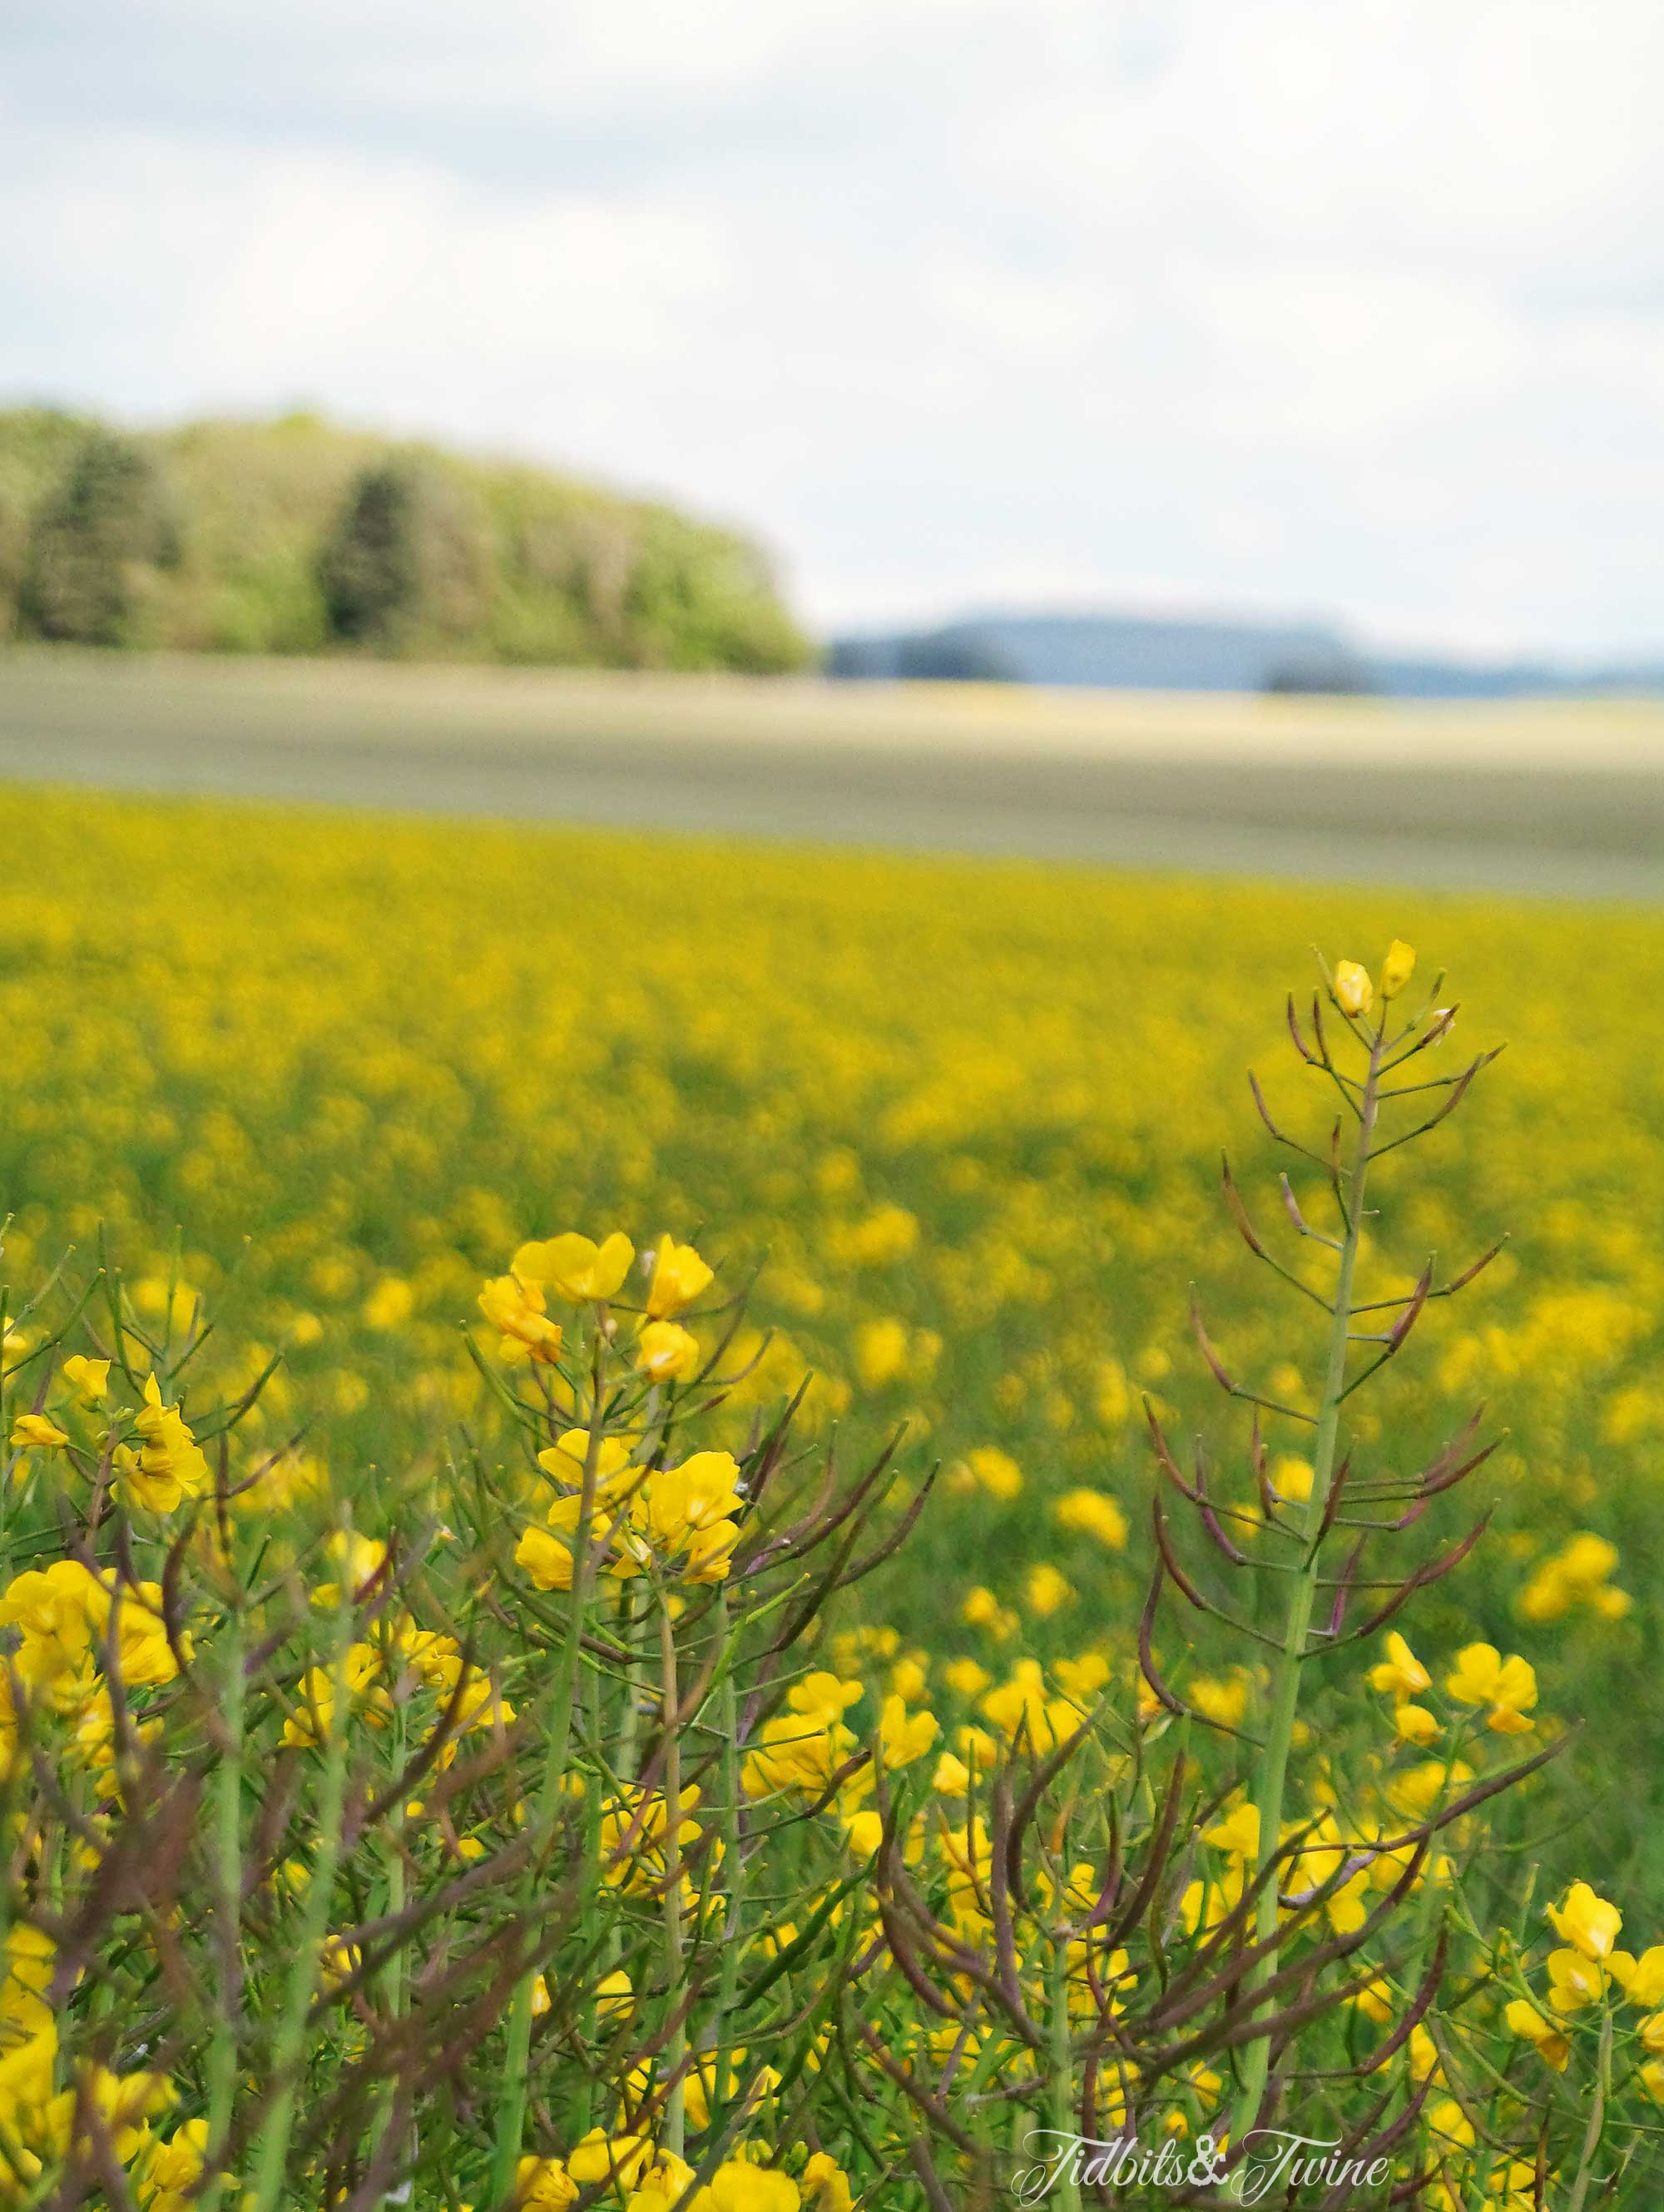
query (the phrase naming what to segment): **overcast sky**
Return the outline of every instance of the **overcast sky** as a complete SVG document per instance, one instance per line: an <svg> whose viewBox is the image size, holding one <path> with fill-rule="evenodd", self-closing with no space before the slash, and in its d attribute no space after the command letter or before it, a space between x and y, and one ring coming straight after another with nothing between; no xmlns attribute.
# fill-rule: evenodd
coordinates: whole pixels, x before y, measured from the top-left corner
<svg viewBox="0 0 1664 2212"><path fill-rule="evenodd" d="M1664 11L1655 0L13 0L0 16L0 385L147 419L299 404L555 460L743 520L778 549L798 604L819 625L923 617L988 603L1335 611L1375 639L1578 650L1664 647Z"/></svg>

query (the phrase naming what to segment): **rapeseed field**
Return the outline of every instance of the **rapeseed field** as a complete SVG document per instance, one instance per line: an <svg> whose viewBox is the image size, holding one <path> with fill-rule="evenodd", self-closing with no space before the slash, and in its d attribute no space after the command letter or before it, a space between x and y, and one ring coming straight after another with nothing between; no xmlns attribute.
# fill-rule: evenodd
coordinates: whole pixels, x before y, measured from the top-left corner
<svg viewBox="0 0 1664 2212"><path fill-rule="evenodd" d="M1 1186L8 1230L12 1858L0 2113L5 2202L382 2203L751 2212L1101 2200L1086 2145L1137 2142L1118 2185L1208 2201L1266 2116L1371 2172L1359 2201L1502 2208L1645 2202L1664 2087L1658 1491L1664 1309L1664 917L1624 910L1288 888L16 792L0 800ZM1314 2166L1254 2202L1315 2202L1360 2178Z"/></svg>

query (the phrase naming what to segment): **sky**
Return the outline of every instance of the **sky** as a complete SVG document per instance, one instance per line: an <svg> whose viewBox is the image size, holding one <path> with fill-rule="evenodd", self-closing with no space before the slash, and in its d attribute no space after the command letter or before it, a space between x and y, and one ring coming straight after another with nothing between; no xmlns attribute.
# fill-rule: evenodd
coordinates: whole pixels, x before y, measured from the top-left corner
<svg viewBox="0 0 1664 2212"><path fill-rule="evenodd" d="M1369 641L1577 654L1664 649L1664 13L1653 0L15 0L0 13L0 396L92 404L135 422L299 406L548 460L741 522L777 552L793 601L818 629L926 621L980 605L1335 614Z"/></svg>

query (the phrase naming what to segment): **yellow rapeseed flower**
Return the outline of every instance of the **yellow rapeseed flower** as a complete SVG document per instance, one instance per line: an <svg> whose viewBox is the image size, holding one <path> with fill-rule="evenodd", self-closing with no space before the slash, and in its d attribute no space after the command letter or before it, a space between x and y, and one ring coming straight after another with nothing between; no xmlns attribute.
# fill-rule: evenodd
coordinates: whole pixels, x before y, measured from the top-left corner
<svg viewBox="0 0 1664 2212"><path fill-rule="evenodd" d="M390 1333L401 1328L410 1317L416 1307L416 1288L403 1277L386 1276L375 1286L365 1301L362 1315L367 1327L380 1333Z"/></svg>
<svg viewBox="0 0 1664 2212"><path fill-rule="evenodd" d="M153 2140L144 2151L137 2178L137 2194L147 2212L188 2212L198 2196L197 2185L205 2170L210 2122L205 2116L183 2123L167 2141Z"/></svg>
<svg viewBox="0 0 1664 2212"><path fill-rule="evenodd" d="M1042 1561L1030 1567L1024 1582L1024 1601L1029 1611L1041 1619L1048 1619L1074 1600L1075 1591L1066 1577L1052 1563Z"/></svg>
<svg viewBox="0 0 1664 2212"><path fill-rule="evenodd" d="M1396 1630L1388 1633L1385 1644L1386 1658L1371 1668L1369 1677L1370 1686L1378 1692L1389 1692L1399 1698L1411 1698L1430 1686L1430 1674L1414 1654L1403 1635Z"/></svg>
<svg viewBox="0 0 1664 2212"><path fill-rule="evenodd" d="M894 1692L882 1702L879 1723L879 1754L886 1769L897 1769L907 1765L929 1750L940 1731L936 1717L926 1709L910 1712L902 1698Z"/></svg>
<svg viewBox="0 0 1664 2212"><path fill-rule="evenodd" d="M1555 2012L1563 2014L1576 2011L1598 2002L1606 1991L1608 1978L1605 1966L1574 1947L1565 1946L1550 1951L1546 1963L1550 1986L1549 2002Z"/></svg>
<svg viewBox="0 0 1664 2212"><path fill-rule="evenodd" d="M1543 2060L1557 2071L1564 2071L1570 2057L1570 2043L1563 2029L1526 1999L1510 2000L1505 2009L1506 2024L1512 2033L1532 2043Z"/></svg>
<svg viewBox="0 0 1664 2212"><path fill-rule="evenodd" d="M684 2078L684 2103L689 2124L701 2131L709 2125L713 2102L717 2095L717 2060L714 2052L702 2053ZM772 2066L746 2067L747 2046L739 2043L730 2049L730 2064L720 2094L721 2101L729 2101L756 2081L757 2099L767 2097L782 2078Z"/></svg>
<svg viewBox="0 0 1664 2212"><path fill-rule="evenodd" d="M1309 1461L1294 1454L1283 1454L1277 1458L1270 1470L1271 1486L1284 1501L1303 1504L1310 1498L1315 1480L1315 1469Z"/></svg>
<svg viewBox="0 0 1664 2212"><path fill-rule="evenodd" d="M23 1413L15 1418L9 1437L10 1447L15 1450L46 1449L70 1443L69 1434L48 1417L36 1413Z"/></svg>
<svg viewBox="0 0 1664 2212"><path fill-rule="evenodd" d="M1557 1932L1586 1958L1598 1962L1608 1958L1622 1924L1622 1911L1601 1897L1585 1881L1573 1883L1560 1904L1547 1906L1547 1916Z"/></svg>
<svg viewBox="0 0 1664 2212"><path fill-rule="evenodd" d="M1054 1522L1066 1533L1089 1534L1108 1551L1119 1552L1126 1549L1129 1528L1125 1514L1114 1498L1105 1492L1082 1486L1069 1489L1055 1500L1052 1508Z"/></svg>
<svg viewBox="0 0 1664 2212"><path fill-rule="evenodd" d="M176 1679L179 1662L168 1632L161 1584L149 1581L134 1585L122 1585L111 1595L110 1605L116 1629L117 1662L123 1683L130 1688L161 1686ZM181 1630L177 1638L180 1654L188 1661L193 1654L190 1632Z"/></svg>
<svg viewBox="0 0 1664 2212"><path fill-rule="evenodd" d="M61 1370L63 1377L76 1393L82 1403L90 1407L102 1402L107 1391L111 1360L93 1358L76 1353L65 1359Z"/></svg>
<svg viewBox="0 0 1664 2212"><path fill-rule="evenodd" d="M527 2155L521 2157L518 2163L514 2201L520 2212L562 2212L576 2202L581 2191L562 2160ZM604 2178L604 2169L594 2178Z"/></svg>
<svg viewBox="0 0 1664 2212"><path fill-rule="evenodd" d="M511 1273L525 1281L551 1290L568 1303L604 1302L617 1294L635 1260L635 1247L622 1232L612 1232L598 1243L579 1232L568 1232L550 1239L527 1243L516 1250L511 1261Z"/></svg>
<svg viewBox="0 0 1664 2212"><path fill-rule="evenodd" d="M737 1516L744 1504L738 1464L727 1451L697 1452L673 1468L655 1468L645 1476L630 1501L623 1542L625 1552L645 1564L644 1547L683 1579L697 1583L717 1582L727 1577L731 1553L739 1535Z"/></svg>
<svg viewBox="0 0 1664 2212"><path fill-rule="evenodd" d="M1649 1948L1637 1959L1627 1952L1613 1950L1607 1963L1614 1979L1622 1986L1628 2002L1649 2010L1664 2004L1664 1946L1655 1945Z"/></svg>
<svg viewBox="0 0 1664 2212"><path fill-rule="evenodd" d="M587 1429L572 1429L562 1433L554 1446L543 1448L537 1455L537 1464L557 1482L574 1492L581 1491L590 1439ZM595 1458L598 1495L609 1498L630 1486L632 1477L629 1468L634 1443L628 1437L603 1436Z"/></svg>
<svg viewBox="0 0 1664 2212"><path fill-rule="evenodd" d="M975 1447L966 1454L963 1466L970 1480L956 1483L956 1487L979 1487L998 1501L1009 1502L1021 1494L1023 1486L1023 1471L1015 1460L1000 1448L990 1445Z"/></svg>
<svg viewBox="0 0 1664 2212"><path fill-rule="evenodd" d="M1399 1702L1393 1712L1394 1732L1400 1741L1418 1747L1425 1747L1435 1740L1440 1732L1440 1723L1436 1714L1428 1708L1408 1699Z"/></svg>
<svg viewBox="0 0 1664 2212"><path fill-rule="evenodd" d="M562 1327L548 1319L544 1291L540 1284L512 1273L489 1280L478 1295L478 1307L499 1335L499 1355L509 1364L531 1360L550 1364L558 1358L562 1341Z"/></svg>
<svg viewBox="0 0 1664 2212"><path fill-rule="evenodd" d="M1468 1706L1489 1705L1486 1725L1498 1734L1518 1734L1528 1731L1533 1724L1527 1716L1539 1698L1534 1671L1524 1659L1515 1655L1504 1660L1495 1646L1477 1642L1464 1648L1458 1655L1455 1670L1446 1679L1446 1692L1454 1701Z"/></svg>
<svg viewBox="0 0 1664 2212"><path fill-rule="evenodd" d="M714 1271L690 1244L680 1244L667 1233L661 1240L654 1255L647 1301L647 1313L654 1321L673 1320L701 1295L714 1279Z"/></svg>
<svg viewBox="0 0 1664 2212"><path fill-rule="evenodd" d="M1235 1808L1225 1819L1204 1832L1204 1840L1249 1866L1257 1863L1260 1848L1260 1825L1259 1809L1246 1802Z"/></svg>
<svg viewBox="0 0 1664 2212"><path fill-rule="evenodd" d="M853 2212L853 2201L847 2176L829 2154L820 2151L812 2154L799 2178L799 2185L807 2212Z"/></svg>
<svg viewBox="0 0 1664 2212"><path fill-rule="evenodd" d="M108 1617L109 1598L104 1585L77 1560L56 1561L45 1569L31 1569L14 1578L0 1598L0 1626L15 1627L21 1634L20 1648L11 1656L11 1665L23 1682L32 1686L50 1685L59 1677L76 1671L103 1632Z"/></svg>
<svg viewBox="0 0 1664 2212"><path fill-rule="evenodd" d="M797 2185L786 2175L775 2170L756 2166L738 2157L725 2162L715 2171L708 2190L708 2212L799 2212L802 2199Z"/></svg>
<svg viewBox="0 0 1664 2212"><path fill-rule="evenodd" d="M137 1455L127 1446L118 1447L114 1455L117 1486L125 1503L166 1515L212 1486L210 1470L177 1405L165 1405L155 1373L144 1381L144 1405L133 1417L133 1426L143 1442Z"/></svg>
<svg viewBox="0 0 1664 2212"><path fill-rule="evenodd" d="M698 1371L701 1357L698 1341L689 1330L672 1320L648 1321L639 1332L634 1360L636 1370L655 1383L685 1380Z"/></svg>
<svg viewBox="0 0 1664 2212"><path fill-rule="evenodd" d="M654 2155L652 2143L647 2138L625 2132L610 2137L604 2129L593 2127L568 2154L565 2165L567 2178L580 2186L608 2181L627 2189L639 2179ZM556 2198L548 2201L557 2206L573 2200Z"/></svg>

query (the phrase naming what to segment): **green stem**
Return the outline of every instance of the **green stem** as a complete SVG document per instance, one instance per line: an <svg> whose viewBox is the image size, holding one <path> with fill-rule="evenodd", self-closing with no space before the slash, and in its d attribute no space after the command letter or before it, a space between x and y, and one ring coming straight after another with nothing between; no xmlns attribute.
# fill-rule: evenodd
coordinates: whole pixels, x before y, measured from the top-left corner
<svg viewBox="0 0 1664 2212"><path fill-rule="evenodd" d="M731 2017L738 1992L743 1939L742 1926L747 1879L741 1818L741 1777L738 1741L738 1705L732 1643L731 1615L726 1592L720 1593L717 1608L718 1632L724 1655L719 1697L722 1741L723 1837L726 1882L723 1929L723 1953L715 2026L715 2096L726 2102L731 2068Z"/></svg>
<svg viewBox="0 0 1664 2212"><path fill-rule="evenodd" d="M1567 2199L1567 2212L1582 2212L1593 2172L1593 2166L1603 2137L1606 2108L1612 2086L1612 2016L1609 1996L1605 2002L1600 2030L1598 2076L1577 2171L1571 2193Z"/></svg>
<svg viewBox="0 0 1664 2212"><path fill-rule="evenodd" d="M1060 2152L1064 2142L1075 2132L1072 2043L1069 2013L1066 1935L1060 1926L1053 1930L1051 1971L1051 2123ZM1058 2190L1059 2212L1081 2212L1081 2193L1072 2158L1060 2166Z"/></svg>
<svg viewBox="0 0 1664 2212"><path fill-rule="evenodd" d="M629 1663L624 1667L625 1694L619 1721L615 1770L622 1784L635 1780L639 1730L638 1689L633 1668L637 1649L635 1592L635 1577L620 1582L616 1632L621 1647L629 1655Z"/></svg>
<svg viewBox="0 0 1664 2212"><path fill-rule="evenodd" d="M1362 1224L1365 1182L1376 1117L1382 1036L1378 1030L1371 1042L1366 1081L1361 1096L1356 1146L1344 1209L1343 1230L1313 1453L1313 1480L1303 1526L1314 1534L1299 1574L1292 1580L1281 1649L1273 1662L1268 1729L1255 1790L1259 1822L1258 1872L1270 1868L1279 1850L1288 1769L1299 1702L1302 1673L1318 1590L1321 1549L1315 1532L1321 1528L1333 1481L1352 1315L1353 1284ZM1238 2143L1256 2124L1269 2070L1269 2034L1248 2044L1230 2133ZM1254 1942L1273 1947L1278 1926L1279 1880L1267 1877L1257 1899ZM1277 1951L1272 1947L1244 1978L1248 2001L1277 1972Z"/></svg>
<svg viewBox="0 0 1664 2212"><path fill-rule="evenodd" d="M386 1836L386 1911L388 1917L397 1920L405 1911L407 1891L404 1844L406 1814L403 1797L389 1811ZM385 2002L388 2019L401 2022L408 2010L405 1948L402 1939L384 1968ZM401 1698L396 1704L392 1725L391 1758L393 1775L403 1773L407 1753L406 1705ZM398 2090L391 2082L386 2088L381 2120L383 2132L392 2130L397 2111ZM389 1674L398 1676L398 1657L390 1636L386 1661ZM415 2154L414 2127L407 2130L406 2152Z"/></svg>
<svg viewBox="0 0 1664 2212"><path fill-rule="evenodd" d="M208 2177L200 2197L203 2212L214 2212L228 2179L226 2166L238 2076L240 2027L243 1993L240 1954L242 1764L246 1716L246 1678L241 1616L234 1603L228 1614L225 1635L223 1705L221 1717L229 1741L216 1778L215 1848L221 1922L221 1985L206 2068L209 2102L206 2161Z"/></svg>
<svg viewBox="0 0 1664 2212"><path fill-rule="evenodd" d="M271 2055L271 2075L276 2085L268 2118L258 2142L250 2212L274 2212L283 2194L287 2160L305 2058L308 2018L316 1991L341 1848L349 1759L349 1722L346 1661L353 1625L351 1594L343 1575L337 1609L337 1625L331 1671L331 1690L330 1727L318 1824L318 1841Z"/></svg>
<svg viewBox="0 0 1664 2212"><path fill-rule="evenodd" d="M668 1603L655 1578L655 1594L659 1601L662 1690L661 1719L665 1733L664 1781L665 1834L664 1951L668 2002L673 2009L679 2004L683 1976L682 1879L679 1832L681 1783L678 1679L674 1626ZM677 2077L666 2097L660 2147L676 2158L683 2157L684 2144L684 2081ZM682 2020L674 2029L666 2047L666 2063L674 2076L687 2053L686 2023ZM717 2081L710 2101L714 2108L726 2085Z"/></svg>
<svg viewBox="0 0 1664 2212"><path fill-rule="evenodd" d="M558 1672L551 1688L544 1765L537 1798L532 1811L527 1870L521 1899L522 1936L535 1914L544 1857L557 1823L570 1745L582 1641L595 1573L592 1540L601 1451L605 1435L604 1385L604 1338L598 1315L592 1349L591 1407L577 1518L573 1534L573 1577L566 1638ZM498 2106L490 2191L494 2212L511 2203L521 2148L527 2092L536 1962L522 1972L513 1994L507 2023L504 2077Z"/></svg>
<svg viewBox="0 0 1664 2212"><path fill-rule="evenodd" d="M404 1850L405 1807L402 1801L390 1811L387 1831L386 1912L393 1919L403 1914L406 1901L406 1874ZM404 2017L406 2008L405 1954L401 1945L387 1962L385 1971L386 2002L389 2015L395 2020ZM403 1772L406 1759L407 1744L404 1704L398 1704L392 1718L391 1755L394 1776Z"/></svg>

